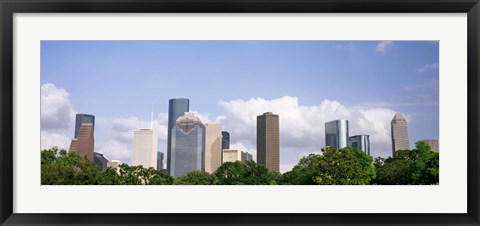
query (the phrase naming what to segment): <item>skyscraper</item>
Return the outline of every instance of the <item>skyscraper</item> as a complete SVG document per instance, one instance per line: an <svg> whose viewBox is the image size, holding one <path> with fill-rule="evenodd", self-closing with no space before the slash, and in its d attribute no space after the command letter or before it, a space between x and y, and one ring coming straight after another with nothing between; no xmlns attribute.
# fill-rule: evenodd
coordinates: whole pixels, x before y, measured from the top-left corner
<svg viewBox="0 0 480 226"><path fill-rule="evenodd" d="M89 160L93 162L94 154L94 137L93 124L91 123L82 123L80 127L79 128L78 136L72 140L70 147L70 151L73 152L77 152L80 156L84 157L84 156Z"/></svg>
<svg viewBox="0 0 480 226"><path fill-rule="evenodd" d="M152 129L141 129L133 132L133 148L132 165L136 166L141 165L145 168L153 167L155 170L157 167L157 159L158 141L158 137L156 131Z"/></svg>
<svg viewBox="0 0 480 226"><path fill-rule="evenodd" d="M164 153L162 152L158 152L157 155L157 170L160 171L164 169L164 163L163 165L164 159Z"/></svg>
<svg viewBox="0 0 480 226"><path fill-rule="evenodd" d="M348 120L333 120L335 121L330 121L325 123L325 136L326 146L331 146L333 147L337 150L348 146L349 130L349 125Z"/></svg>
<svg viewBox="0 0 480 226"><path fill-rule="evenodd" d="M189 172L199 170L205 170L205 128L198 117L197 117L192 113L186 112L176 120L176 126L171 130L172 135L171 140L172 140L171 149L171 161L169 175L175 177L182 176Z"/></svg>
<svg viewBox="0 0 480 226"><path fill-rule="evenodd" d="M267 112L257 117L257 163L265 165L269 171L279 172L280 153L279 140L279 116L271 112Z"/></svg>
<svg viewBox="0 0 480 226"><path fill-rule="evenodd" d="M222 150L225 149L229 149L230 147L230 136L228 132L226 131L222 131Z"/></svg>
<svg viewBox="0 0 480 226"><path fill-rule="evenodd" d="M171 175L170 172L172 161L171 157L172 155L171 151L172 141L171 136L172 138L172 131L174 128L176 124L176 120L186 112L190 111L189 110L189 99L185 98L174 98L169 100L169 108L168 121L167 142L167 174Z"/></svg>
<svg viewBox="0 0 480 226"><path fill-rule="evenodd" d="M401 150L405 150L409 149L408 131L408 127L407 122L405 118L402 113L396 113L394 117L391 122L391 127L392 149L392 156L394 155L396 151Z"/></svg>
<svg viewBox="0 0 480 226"><path fill-rule="evenodd" d="M205 124L205 171L211 173L215 172L215 171L222 163L222 125L217 122L210 122Z"/></svg>
<svg viewBox="0 0 480 226"><path fill-rule="evenodd" d="M355 135L357 136L353 136L349 137L349 146L357 148L363 151L367 154L370 155L370 146L369 135Z"/></svg>
<svg viewBox="0 0 480 226"><path fill-rule="evenodd" d="M95 117L94 115L86 114L76 114L76 120L75 125L74 138L77 138L79 133L80 129L82 123L90 123L93 125L93 129L94 131L95 123Z"/></svg>

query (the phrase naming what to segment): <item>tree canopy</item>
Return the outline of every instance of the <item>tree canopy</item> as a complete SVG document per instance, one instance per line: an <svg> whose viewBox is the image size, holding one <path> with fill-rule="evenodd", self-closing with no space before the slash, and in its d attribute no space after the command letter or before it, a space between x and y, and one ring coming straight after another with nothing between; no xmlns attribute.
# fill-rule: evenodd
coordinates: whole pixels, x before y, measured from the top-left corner
<svg viewBox="0 0 480 226"><path fill-rule="evenodd" d="M394 156L386 159L380 158L375 159L374 165L377 172L377 178L372 182L375 184L428 184L439 184L439 153L430 151L430 146L425 142L420 141L416 143L416 148L412 150L400 150L395 153Z"/></svg>
<svg viewBox="0 0 480 226"><path fill-rule="evenodd" d="M120 165L118 169L108 168L103 171L93 163L74 152L67 152L64 150L59 150L54 148L41 151L41 184L44 185L126 185L149 185L172 184L173 178L152 168L147 169L141 166L129 166L125 164Z"/></svg>
<svg viewBox="0 0 480 226"><path fill-rule="evenodd" d="M283 184L297 184L342 185L352 185L369 184L372 179L375 178L375 169L372 164L372 158L359 149L348 147L336 150L332 147L327 147L322 150L322 154L311 154L301 159L298 164L294 166L292 170L283 174L281 182Z"/></svg>
<svg viewBox="0 0 480 226"><path fill-rule="evenodd" d="M215 177L214 184L221 185L264 185L277 184L273 177L268 170L264 165L258 164L253 161L249 160L244 165L241 161L223 163L214 173Z"/></svg>
<svg viewBox="0 0 480 226"><path fill-rule="evenodd" d="M224 162L213 174L203 171L193 171L179 177L174 178L152 168L145 168L141 166L130 166L122 163L118 168L109 168L102 170L92 162L74 152L68 152L55 147L41 151L41 185L191 185L363 185L367 184L386 185L400 184L404 185L413 184L439 184L439 154L431 151L427 143L421 141L416 143L416 148L412 150L398 150L393 157L385 158L378 157L374 160L361 150L351 147L347 147L337 150L332 147L323 148L321 154L310 154L301 158L299 162L289 171L282 174L277 172L270 172L263 164L258 164L253 161L241 162Z"/></svg>

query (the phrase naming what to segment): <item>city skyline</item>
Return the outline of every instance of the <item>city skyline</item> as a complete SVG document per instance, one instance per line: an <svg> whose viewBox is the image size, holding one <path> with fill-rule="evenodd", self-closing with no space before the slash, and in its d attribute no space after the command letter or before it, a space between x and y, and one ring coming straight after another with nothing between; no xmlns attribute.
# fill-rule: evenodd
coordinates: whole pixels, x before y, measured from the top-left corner
<svg viewBox="0 0 480 226"><path fill-rule="evenodd" d="M438 43L426 42L289 42L274 41L253 42L241 41L131 42L42 42L42 145L56 144L60 146L65 137L71 139L72 115L77 112L96 115L95 151L102 153L109 159L117 159L130 164L131 148L131 131L148 127L152 102L155 113L154 126L159 134L158 151L166 153L168 100L176 96L190 98L190 111L195 113L203 122L220 121L224 130L230 133L230 148L244 150L256 155L255 116L270 111L280 115L281 172L285 172L303 156L309 153L318 153L325 144L324 122L339 119L349 119L351 135L370 134L372 156L391 156L390 122L395 112L405 112L409 125L410 147L416 141L426 139L438 139ZM114 85L88 89L82 87L87 85L98 87L107 81ZM90 58L81 58L95 53L96 63ZM186 67L172 61L181 58ZM383 50L376 48L382 43L387 43ZM78 79L85 79L89 84L78 83ZM135 55L135 62L124 62ZM109 69L118 72L114 77ZM173 79L178 80L183 86L178 85ZM146 58L154 53L159 53L153 57ZM60 66L55 60L65 63ZM258 54L252 60L252 53ZM136 92L127 92L133 88Z"/></svg>

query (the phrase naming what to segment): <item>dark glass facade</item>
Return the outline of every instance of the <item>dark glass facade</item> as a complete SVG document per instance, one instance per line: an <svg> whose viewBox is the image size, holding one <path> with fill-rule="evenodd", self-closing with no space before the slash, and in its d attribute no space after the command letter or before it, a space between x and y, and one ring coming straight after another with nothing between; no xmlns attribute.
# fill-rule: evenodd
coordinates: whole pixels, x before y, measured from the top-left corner
<svg viewBox="0 0 480 226"><path fill-rule="evenodd" d="M80 129L82 123L90 123L93 125L93 129L94 131L95 123L95 117L94 115L86 114L76 114L75 130L74 134L74 138L77 138L79 133Z"/></svg>
<svg viewBox="0 0 480 226"><path fill-rule="evenodd" d="M172 157L171 159L172 153L171 154L172 139L171 141L172 135L172 131L174 128L176 124L176 120L186 112L190 111L189 110L189 99L185 98L175 98L169 100L168 126L167 137L167 174L172 175L170 172L171 167L172 163Z"/></svg>
<svg viewBox="0 0 480 226"><path fill-rule="evenodd" d="M175 177L182 176L189 172L199 170L205 170L204 162L205 156L205 128L199 119L189 112L185 112L184 116L182 116L177 120L176 125L171 131L172 132L171 161L170 171L169 175Z"/></svg>
<svg viewBox="0 0 480 226"><path fill-rule="evenodd" d="M94 162L97 166L103 170L105 170L107 167L107 163L109 162L103 155L103 154L95 152L94 153Z"/></svg>
<svg viewBox="0 0 480 226"><path fill-rule="evenodd" d="M163 165L164 157L164 153L162 152L158 152L157 155L157 171L162 171L164 168L164 163Z"/></svg>
<svg viewBox="0 0 480 226"><path fill-rule="evenodd" d="M229 147L230 141L230 136L228 132L226 131L222 131L222 150L225 149L230 149L230 145Z"/></svg>

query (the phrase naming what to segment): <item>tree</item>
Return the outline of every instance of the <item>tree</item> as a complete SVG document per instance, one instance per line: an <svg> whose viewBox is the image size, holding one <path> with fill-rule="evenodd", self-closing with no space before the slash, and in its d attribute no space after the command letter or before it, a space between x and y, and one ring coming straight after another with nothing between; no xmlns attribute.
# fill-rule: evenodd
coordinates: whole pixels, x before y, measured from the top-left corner
<svg viewBox="0 0 480 226"><path fill-rule="evenodd" d="M347 147L337 150L330 146L322 149L322 155L318 162L320 170L319 174L313 178L313 181L318 184L326 185L330 184L341 185L355 185L370 184L370 181L376 177L375 169L372 164L372 158L359 149Z"/></svg>
<svg viewBox="0 0 480 226"><path fill-rule="evenodd" d="M375 169L372 164L372 158L359 149L348 147L336 150L332 147L327 147L322 150L322 154L311 154L302 158L297 165L295 165L291 171L287 172L282 175L281 184L312 185L316 184L325 185L329 185L333 184L337 185L344 184L369 184L372 179L375 178Z"/></svg>
<svg viewBox="0 0 480 226"><path fill-rule="evenodd" d="M377 178L372 182L375 184L439 184L439 154L435 152L430 151L430 146L426 143L422 141L416 142L416 148L412 150L400 150L395 152L394 156L384 159L382 164L380 159L374 163L377 173Z"/></svg>
<svg viewBox="0 0 480 226"><path fill-rule="evenodd" d="M214 173L215 177L214 184L227 185L239 185L243 184L243 179L245 172L245 166L239 161L235 161L237 162L226 162L221 165Z"/></svg>
<svg viewBox="0 0 480 226"><path fill-rule="evenodd" d="M277 184L272 175L264 165L258 164L251 160L245 162L245 169L243 177L243 184L252 185L273 185Z"/></svg>
<svg viewBox="0 0 480 226"><path fill-rule="evenodd" d="M59 150L55 146L51 149L41 151L41 185L76 185L97 184L101 173L97 166L85 158L80 156L76 153L72 152L67 152L64 150Z"/></svg>
<svg viewBox="0 0 480 226"><path fill-rule="evenodd" d="M375 159L374 165L376 169L376 178L372 181L372 185L373 184L400 185L411 184L412 182L410 174L410 166L412 161L410 159L394 158L384 159L379 157Z"/></svg>
<svg viewBox="0 0 480 226"><path fill-rule="evenodd" d="M274 178L265 166L256 163L250 160L244 164L239 161L233 162L228 162L224 163L216 170L214 174L215 178L214 180L214 184L223 185L264 185L277 184Z"/></svg>
<svg viewBox="0 0 480 226"><path fill-rule="evenodd" d="M148 168L144 168L142 165L136 166L129 166L126 164L121 164L118 171L118 175L122 184L137 185L168 185L173 183L173 178L163 173L156 170L152 167Z"/></svg>
<svg viewBox="0 0 480 226"><path fill-rule="evenodd" d="M411 173L413 184L439 184L439 153L430 151L430 146L426 142L420 141L416 143L416 149L413 150L414 156L415 157L414 162L411 166Z"/></svg>
<svg viewBox="0 0 480 226"><path fill-rule="evenodd" d="M322 156L318 154L310 154L301 158L298 164L293 167L292 170L287 172L282 175L280 180L280 184L289 185L312 185L316 184L313 179L318 176L321 170L319 164L318 164L321 160Z"/></svg>
<svg viewBox="0 0 480 226"><path fill-rule="evenodd" d="M107 170L103 171L90 161L74 152L68 152L64 150L59 150L55 146L54 148L41 151L41 184L46 185L123 185L127 184L131 185L150 184L172 184L173 178L152 168L147 169L140 166L129 166L125 164L120 165L118 170L111 168L107 168Z"/></svg>
<svg viewBox="0 0 480 226"><path fill-rule="evenodd" d="M176 185L212 185L215 177L207 172L203 171L192 171L183 176L178 177L174 179L173 184Z"/></svg>

